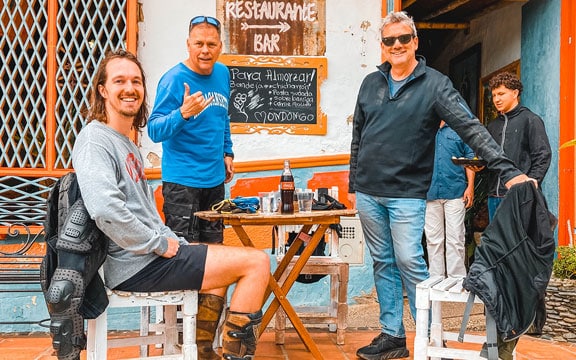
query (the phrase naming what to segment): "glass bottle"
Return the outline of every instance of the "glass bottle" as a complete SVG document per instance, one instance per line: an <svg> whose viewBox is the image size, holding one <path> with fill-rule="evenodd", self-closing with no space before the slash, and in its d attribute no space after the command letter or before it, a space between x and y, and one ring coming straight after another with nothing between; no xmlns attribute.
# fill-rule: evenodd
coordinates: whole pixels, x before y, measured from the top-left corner
<svg viewBox="0 0 576 360"><path fill-rule="evenodd" d="M282 214L294 214L294 206L293 202L295 186L294 185L294 178L290 166L290 160L284 160L284 169L281 176L280 181L281 203L280 209Z"/></svg>

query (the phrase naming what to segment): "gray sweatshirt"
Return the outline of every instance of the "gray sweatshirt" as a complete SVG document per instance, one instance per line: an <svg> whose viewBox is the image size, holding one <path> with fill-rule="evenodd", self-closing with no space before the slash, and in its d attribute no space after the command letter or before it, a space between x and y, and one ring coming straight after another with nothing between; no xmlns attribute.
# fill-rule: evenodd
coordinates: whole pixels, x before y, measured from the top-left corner
<svg viewBox="0 0 576 360"><path fill-rule="evenodd" d="M167 250L167 237L178 238L162 221L156 209L153 196L145 176L142 156L137 147L130 139L99 121L91 121L80 133L76 140L72 155L73 166L75 170L83 199L88 212L95 221L100 230L112 240L109 245L107 258L104 264L105 285L112 289L134 275ZM180 239L181 244L188 244L184 239Z"/></svg>

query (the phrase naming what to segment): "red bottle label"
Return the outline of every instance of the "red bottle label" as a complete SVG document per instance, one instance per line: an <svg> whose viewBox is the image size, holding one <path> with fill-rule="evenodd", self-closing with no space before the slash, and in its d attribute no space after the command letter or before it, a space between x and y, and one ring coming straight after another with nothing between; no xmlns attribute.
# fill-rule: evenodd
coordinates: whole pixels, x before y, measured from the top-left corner
<svg viewBox="0 0 576 360"><path fill-rule="evenodd" d="M295 188L294 182L281 182L280 185L280 189L283 190L294 190Z"/></svg>

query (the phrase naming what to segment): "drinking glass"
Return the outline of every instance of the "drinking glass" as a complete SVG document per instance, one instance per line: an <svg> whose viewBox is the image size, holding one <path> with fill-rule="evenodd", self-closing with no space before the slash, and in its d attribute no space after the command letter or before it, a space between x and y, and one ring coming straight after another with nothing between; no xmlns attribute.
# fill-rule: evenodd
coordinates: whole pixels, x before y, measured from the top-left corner
<svg viewBox="0 0 576 360"><path fill-rule="evenodd" d="M311 212L312 210L312 205L314 196L314 192L310 191L302 191L297 193L298 206L299 212L305 212L303 213Z"/></svg>

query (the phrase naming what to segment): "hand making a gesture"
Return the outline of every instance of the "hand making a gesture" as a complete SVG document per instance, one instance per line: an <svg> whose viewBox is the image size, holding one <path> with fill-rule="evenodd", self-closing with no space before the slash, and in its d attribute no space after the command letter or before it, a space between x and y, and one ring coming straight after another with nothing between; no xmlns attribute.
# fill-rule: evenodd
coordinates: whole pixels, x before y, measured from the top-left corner
<svg viewBox="0 0 576 360"><path fill-rule="evenodd" d="M200 90L190 95L190 88L188 84L184 82L184 87L185 89L182 106L180 108L181 113L184 119L188 119L193 116L197 116L213 101L214 97L205 98Z"/></svg>

